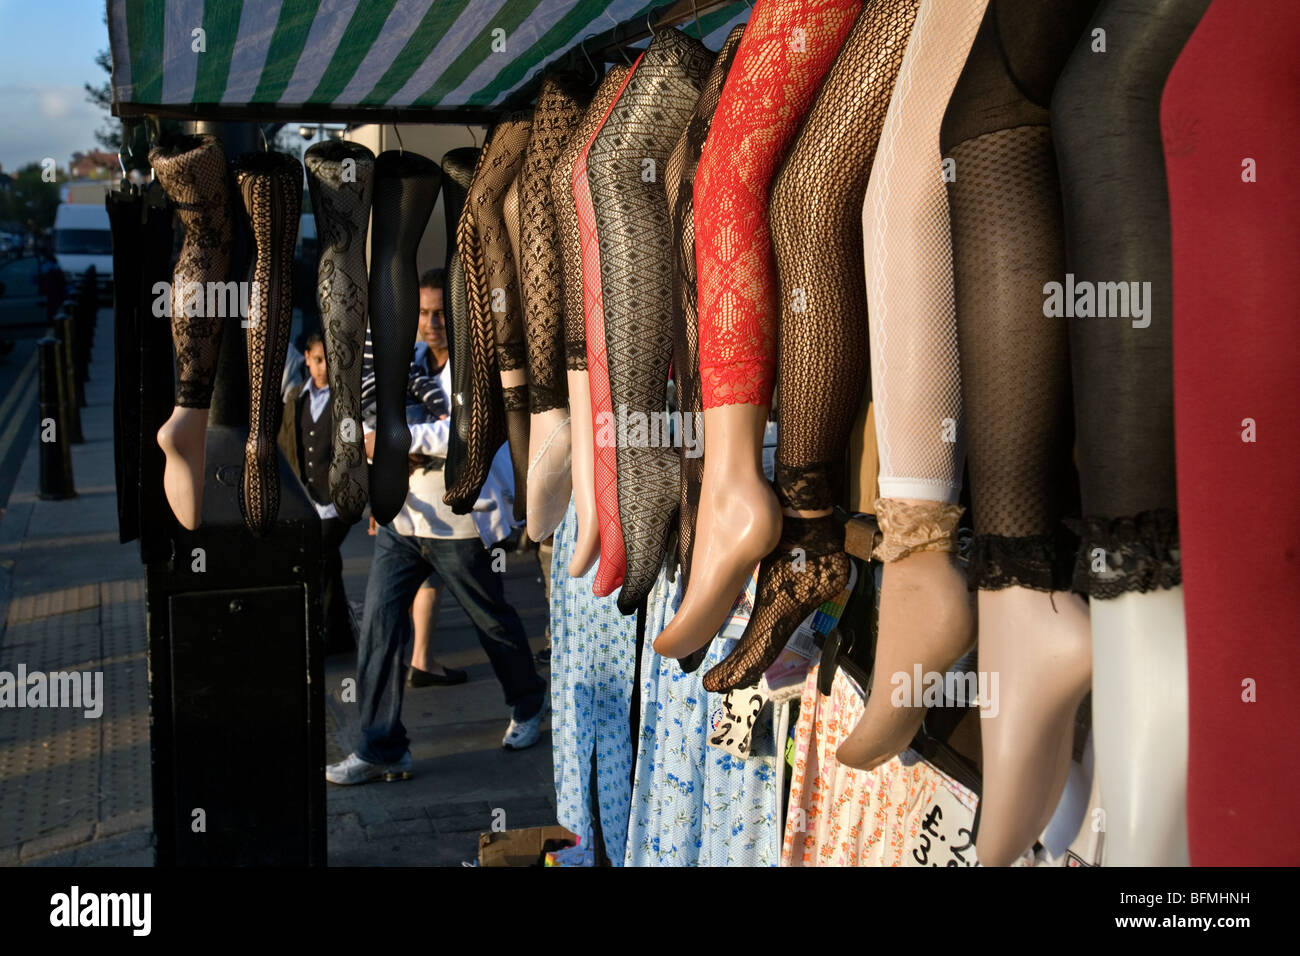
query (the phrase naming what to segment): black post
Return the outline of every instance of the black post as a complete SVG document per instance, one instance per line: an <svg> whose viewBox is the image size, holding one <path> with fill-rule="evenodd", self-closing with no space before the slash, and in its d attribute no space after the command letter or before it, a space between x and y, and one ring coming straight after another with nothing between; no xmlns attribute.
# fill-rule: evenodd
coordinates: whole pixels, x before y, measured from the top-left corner
<svg viewBox="0 0 1300 956"><path fill-rule="evenodd" d="M76 496L72 473L69 443L65 431L61 398L65 380L61 366L62 344L51 335L47 335L38 342L39 358L39 399L40 477L39 498L47 500L60 500Z"/></svg>
<svg viewBox="0 0 1300 956"><path fill-rule="evenodd" d="M56 321L57 336L60 340L61 368L64 383L60 398L64 411L68 442L75 444L84 443L79 407L77 403L73 339L74 333L74 321L68 312L61 311Z"/></svg>

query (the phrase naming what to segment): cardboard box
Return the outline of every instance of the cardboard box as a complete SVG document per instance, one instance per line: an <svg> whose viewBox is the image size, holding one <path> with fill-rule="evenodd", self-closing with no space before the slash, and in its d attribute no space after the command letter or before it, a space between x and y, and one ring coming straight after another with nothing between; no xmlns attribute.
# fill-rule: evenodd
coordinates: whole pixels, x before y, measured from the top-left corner
<svg viewBox="0 0 1300 956"><path fill-rule="evenodd" d="M479 840L478 862L481 867L530 867L539 865L545 844L549 840L561 840L576 844L577 836L559 825L550 826L495 832L480 833Z"/></svg>

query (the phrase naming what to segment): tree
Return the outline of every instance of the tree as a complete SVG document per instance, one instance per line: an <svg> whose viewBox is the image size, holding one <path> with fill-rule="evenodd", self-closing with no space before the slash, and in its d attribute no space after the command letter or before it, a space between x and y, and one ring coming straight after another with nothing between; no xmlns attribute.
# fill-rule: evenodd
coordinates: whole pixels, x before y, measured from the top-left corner
<svg viewBox="0 0 1300 956"><path fill-rule="evenodd" d="M25 227L39 232L52 227L59 200L59 188L57 183L45 182L42 177L42 166L38 163L31 163L15 171L10 189L0 193L0 221L13 221L21 223ZM57 171L59 182L67 179L61 171Z"/></svg>
<svg viewBox="0 0 1300 956"><path fill-rule="evenodd" d="M89 102L104 109L107 115L107 122L94 131L94 136L98 144L103 148L117 152L121 150L122 143L121 126L120 122L111 116L112 96L110 83L106 81L100 84L85 83L84 88ZM110 50L104 49L96 54L95 63L111 76L112 65Z"/></svg>

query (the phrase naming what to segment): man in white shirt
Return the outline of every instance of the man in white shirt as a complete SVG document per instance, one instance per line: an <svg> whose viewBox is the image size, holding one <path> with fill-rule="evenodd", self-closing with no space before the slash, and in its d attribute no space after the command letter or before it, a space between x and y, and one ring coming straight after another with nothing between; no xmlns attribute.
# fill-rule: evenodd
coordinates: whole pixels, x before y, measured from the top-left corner
<svg viewBox="0 0 1300 956"><path fill-rule="evenodd" d="M507 445L500 448L472 514L456 516L444 502L444 474L450 419L410 424L412 466L405 505L391 523L379 527L368 583L358 653L358 701L360 705L360 740L347 759L326 769L327 780L337 784L355 784L377 779L409 779L413 773L408 738L400 717L404 686L401 662L409 658L411 635L409 611L418 587L435 572L469 617L514 713L502 744L507 749L523 749L536 743L547 708L546 682L538 675L521 620L505 598L503 580L488 549L510 536L513 505L512 469ZM422 346L415 357L438 383L444 398L452 393L440 275L422 277L420 317ZM365 428L367 451L373 453L373 430Z"/></svg>

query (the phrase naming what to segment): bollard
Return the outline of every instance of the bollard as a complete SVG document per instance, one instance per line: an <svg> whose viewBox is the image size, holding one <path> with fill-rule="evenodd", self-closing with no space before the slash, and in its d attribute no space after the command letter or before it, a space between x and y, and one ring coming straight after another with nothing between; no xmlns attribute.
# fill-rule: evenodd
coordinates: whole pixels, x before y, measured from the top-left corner
<svg viewBox="0 0 1300 956"><path fill-rule="evenodd" d="M61 312L56 322L57 335L60 340L60 359L64 385L60 397L65 415L63 420L66 424L68 442L72 444L80 444L84 442L81 424L80 410L76 398L77 393L76 388L73 355L73 319L67 312Z"/></svg>
<svg viewBox="0 0 1300 956"><path fill-rule="evenodd" d="M39 367L39 406L38 439L40 443L40 475L39 498L47 500L59 500L75 497L69 443L63 426L61 396L65 379L61 365L62 344L50 334L38 341Z"/></svg>

